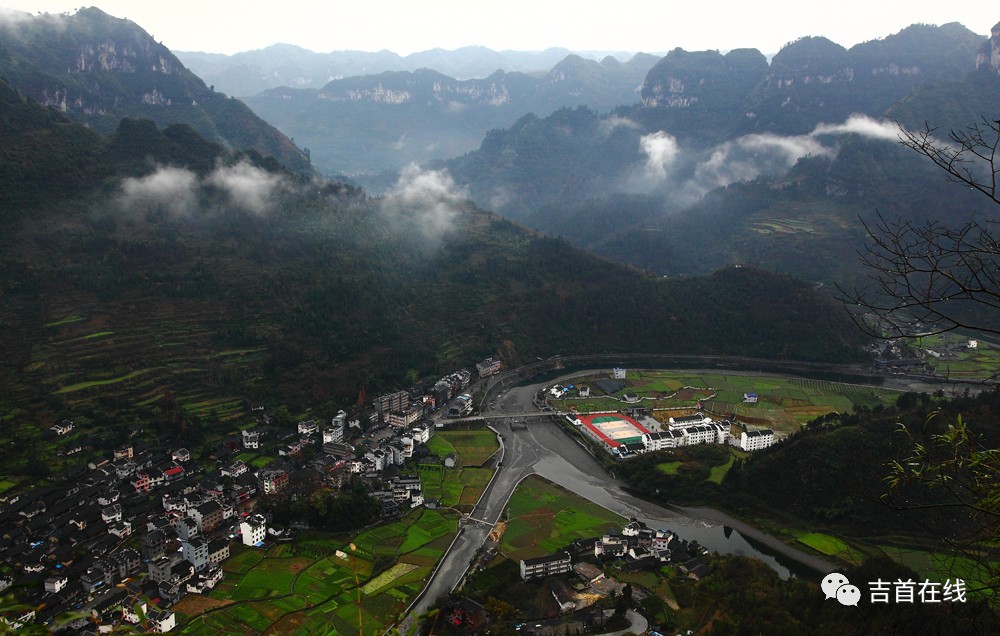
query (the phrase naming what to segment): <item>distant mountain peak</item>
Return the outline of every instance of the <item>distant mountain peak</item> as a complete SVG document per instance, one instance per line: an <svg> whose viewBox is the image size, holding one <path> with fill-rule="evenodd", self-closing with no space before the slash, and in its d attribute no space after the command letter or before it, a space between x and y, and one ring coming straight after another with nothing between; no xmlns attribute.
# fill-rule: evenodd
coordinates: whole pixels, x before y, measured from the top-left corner
<svg viewBox="0 0 1000 636"><path fill-rule="evenodd" d="M123 117L152 119L161 127L190 122L207 140L238 150L254 149L264 155L271 155L294 171L312 173L308 157L280 132L260 119L244 104L216 92L186 68L174 54L134 22L112 16L95 7L89 7L72 14L26 16L14 22L0 21L0 35L4 55L0 56L0 72L19 92L105 134L114 133Z"/></svg>
<svg viewBox="0 0 1000 636"><path fill-rule="evenodd" d="M987 68L995 73L1000 74L1000 23L998 23L991 29L991 36L982 46L976 61L976 69Z"/></svg>

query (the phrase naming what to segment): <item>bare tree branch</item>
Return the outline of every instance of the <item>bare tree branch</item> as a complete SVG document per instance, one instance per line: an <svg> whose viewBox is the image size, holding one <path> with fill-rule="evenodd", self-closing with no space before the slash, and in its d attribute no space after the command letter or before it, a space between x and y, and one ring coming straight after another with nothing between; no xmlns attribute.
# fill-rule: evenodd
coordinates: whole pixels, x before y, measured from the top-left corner
<svg viewBox="0 0 1000 636"><path fill-rule="evenodd" d="M1000 335L1000 322L993 310L1000 310L1000 242L995 232L997 221L972 219L957 227L950 227L936 220L918 224L902 218L890 219L878 214L872 222L862 221L868 240L858 256L866 270L867 284L859 289L838 288L842 300L855 323L871 336L893 338L942 333L961 328ZM982 124L950 133L946 142L940 141L929 126L917 132L901 129L901 143L926 157L946 172L951 181L966 185L1000 204L997 182L1000 169L1000 120L983 120Z"/></svg>

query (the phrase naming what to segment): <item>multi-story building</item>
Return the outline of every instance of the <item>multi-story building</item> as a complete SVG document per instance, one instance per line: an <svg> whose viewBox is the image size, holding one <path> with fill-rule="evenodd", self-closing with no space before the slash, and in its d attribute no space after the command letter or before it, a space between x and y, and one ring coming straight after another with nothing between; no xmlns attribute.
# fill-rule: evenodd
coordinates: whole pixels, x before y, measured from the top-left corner
<svg viewBox="0 0 1000 636"><path fill-rule="evenodd" d="M221 476L235 478L245 474L248 470L247 466L242 460L235 460L232 464L222 467L220 471Z"/></svg>
<svg viewBox="0 0 1000 636"><path fill-rule="evenodd" d="M187 516L195 520L199 530L202 534L210 532L219 526L224 519L224 508L220 503L214 500L209 500L187 511Z"/></svg>
<svg viewBox="0 0 1000 636"><path fill-rule="evenodd" d="M435 384L431 389L431 392L434 397L435 403L435 407L439 408L445 404L452 397L453 393L452 384L442 379Z"/></svg>
<svg viewBox="0 0 1000 636"><path fill-rule="evenodd" d="M384 416L393 411L401 411L403 407L409 403L409 396L407 392L403 391L393 393L384 395L376 398L375 403L376 408L379 413Z"/></svg>
<svg viewBox="0 0 1000 636"><path fill-rule="evenodd" d="M480 362L476 366L480 378L494 375L500 371L502 367L501 361L492 357L489 357Z"/></svg>
<svg viewBox="0 0 1000 636"><path fill-rule="evenodd" d="M65 576L53 576L48 578L44 582L44 588L46 592L55 594L61 591L68 583L69 579Z"/></svg>
<svg viewBox="0 0 1000 636"><path fill-rule="evenodd" d="M173 466L163 471L163 475L164 481L169 482L174 481L183 477L185 472L183 466L177 465L178 466Z"/></svg>
<svg viewBox="0 0 1000 636"><path fill-rule="evenodd" d="M131 482L131 484L137 492L146 492L150 490L151 486L151 480L149 475L145 472L137 472Z"/></svg>
<svg viewBox="0 0 1000 636"><path fill-rule="evenodd" d="M260 435L258 431L241 430L242 442L244 449L255 450L259 448L259 439Z"/></svg>
<svg viewBox="0 0 1000 636"><path fill-rule="evenodd" d="M145 561L151 561L165 554L167 550L168 540L166 533L161 530L157 529L145 534L140 541L140 550L141 558Z"/></svg>
<svg viewBox="0 0 1000 636"><path fill-rule="evenodd" d="M685 441L683 432L676 430L667 430L669 431L653 432L643 435L642 439L646 452L651 452L675 448L684 445Z"/></svg>
<svg viewBox="0 0 1000 636"><path fill-rule="evenodd" d="M414 423L420 419L421 411L412 408L407 404L400 410L395 410L388 413L387 420L388 424L397 428L404 428Z"/></svg>
<svg viewBox="0 0 1000 636"><path fill-rule="evenodd" d="M668 421L669 428L672 430L685 428L698 425L706 425L712 423L712 419L704 414L698 413L697 414L675 417L670 417Z"/></svg>
<svg viewBox="0 0 1000 636"><path fill-rule="evenodd" d="M199 534L198 525L195 519L189 517L185 517L180 519L176 522L175 527L178 536L182 541L191 539Z"/></svg>
<svg viewBox="0 0 1000 636"><path fill-rule="evenodd" d="M433 428L426 426L416 426L411 430L412 438L415 444L426 443L433 434Z"/></svg>
<svg viewBox="0 0 1000 636"><path fill-rule="evenodd" d="M343 422L337 422L335 418L333 423L327 428L323 430L322 437L323 443L342 443L344 440L344 426Z"/></svg>
<svg viewBox="0 0 1000 636"><path fill-rule="evenodd" d="M261 471L259 476L260 486L264 494L275 494L284 490L288 486L289 475L286 471L278 469L266 469Z"/></svg>
<svg viewBox="0 0 1000 636"><path fill-rule="evenodd" d="M120 522L123 517L123 510L121 505L116 503L101 510L101 516L103 521L110 524L116 522Z"/></svg>
<svg viewBox="0 0 1000 636"><path fill-rule="evenodd" d="M399 438L399 442L402 448L405 459L412 457L414 445L414 440L412 436L408 435L404 435Z"/></svg>
<svg viewBox="0 0 1000 636"><path fill-rule="evenodd" d="M365 456L374 466L376 471L381 471L387 466L386 453L381 449L376 449L376 450L367 452Z"/></svg>
<svg viewBox="0 0 1000 636"><path fill-rule="evenodd" d="M595 542L594 551L595 556L600 556L606 554L617 557L625 554L628 549L628 543L622 536L606 535L599 540Z"/></svg>
<svg viewBox="0 0 1000 636"><path fill-rule="evenodd" d="M392 463L399 466L403 465L407 457L402 444L397 441L394 441L387 446L386 449L391 456Z"/></svg>
<svg viewBox="0 0 1000 636"><path fill-rule="evenodd" d="M209 565L209 545L208 541L201 537L195 537L187 541L182 542L182 552L183 558L192 564L197 572L204 570Z"/></svg>
<svg viewBox="0 0 1000 636"><path fill-rule="evenodd" d="M681 429L685 439L685 445L689 446L706 443L715 443L717 439L717 432L715 428L709 425L697 425L693 426L688 426Z"/></svg>
<svg viewBox="0 0 1000 636"><path fill-rule="evenodd" d="M571 558L568 552L564 552L555 554L531 559L525 559L520 561L520 573L522 580L527 580L535 578L541 578L570 571L572 566L571 562Z"/></svg>
<svg viewBox="0 0 1000 636"><path fill-rule="evenodd" d="M241 536L243 544L249 546L253 546L263 542L266 536L266 522L263 516L259 515L253 515L243 520L240 525Z"/></svg>
<svg viewBox="0 0 1000 636"><path fill-rule="evenodd" d="M208 542L208 560L211 565L217 565L219 564L230 556L230 543L228 539L221 538Z"/></svg>
<svg viewBox="0 0 1000 636"><path fill-rule="evenodd" d="M773 429L762 429L761 430L747 431L741 434L738 446L745 451L753 451L762 449L774 444L775 440Z"/></svg>

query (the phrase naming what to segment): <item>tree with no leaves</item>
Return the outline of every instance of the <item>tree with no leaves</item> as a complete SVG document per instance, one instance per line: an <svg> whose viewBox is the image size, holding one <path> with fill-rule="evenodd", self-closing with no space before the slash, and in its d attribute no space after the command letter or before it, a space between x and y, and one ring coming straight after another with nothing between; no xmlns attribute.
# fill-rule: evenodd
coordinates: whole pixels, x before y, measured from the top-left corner
<svg viewBox="0 0 1000 636"><path fill-rule="evenodd" d="M860 255L870 284L865 289L840 290L842 300L856 323L870 335L892 338L941 333L961 328L1000 335L1000 250L1000 235L997 231L997 216L986 219L973 218L954 228L937 220L920 224L904 219L888 219L879 214L874 222L865 224L867 242ZM983 120L981 124L959 131L952 131L944 142L934 136L935 130L928 126L917 132L901 130L901 143L929 159L944 171L950 180L979 192L1000 206L997 181L1000 170L1000 120Z"/></svg>
<svg viewBox="0 0 1000 636"><path fill-rule="evenodd" d="M1000 335L1000 235L997 225L1000 215L970 219L954 227L935 220L920 224L903 219L890 220L878 214L876 222L865 225L868 240L860 255L871 285L863 290L841 291L842 299L855 322L870 335L881 337L912 337L961 329ZM937 536L958 558L978 565L978 588L995 608L1000 600L1000 565L995 551L1000 534L1000 450L983 444L960 417L943 432L932 436L927 444L910 436L911 455L890 465L884 503L899 510L917 510L941 507L965 510L974 524L967 536ZM901 144L930 159L955 183L978 192L1000 206L997 184L1000 167L1000 120L983 120L980 124L949 133L945 141L934 136L935 130L927 126L919 132L901 131ZM929 490L943 491L947 496L938 504L913 503L899 494L905 485L918 485ZM909 436L905 425L899 430Z"/></svg>

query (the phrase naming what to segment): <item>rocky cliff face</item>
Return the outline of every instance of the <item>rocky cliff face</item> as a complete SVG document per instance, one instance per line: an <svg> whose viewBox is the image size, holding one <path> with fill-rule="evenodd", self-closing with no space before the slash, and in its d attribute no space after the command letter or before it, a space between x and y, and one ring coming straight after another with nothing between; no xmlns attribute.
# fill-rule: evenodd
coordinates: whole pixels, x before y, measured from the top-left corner
<svg viewBox="0 0 1000 636"><path fill-rule="evenodd" d="M688 52L681 49L674 49L649 72L642 88L642 103L649 107L688 108L705 101L712 102L710 106L733 105L740 100L764 77L768 70L766 58L756 49L740 49L732 51L724 56L717 51Z"/></svg>
<svg viewBox="0 0 1000 636"><path fill-rule="evenodd" d="M215 92L189 71L169 50L132 22L112 17L95 8L88 8L71 15L28 15L0 22L0 36L4 45L0 53L0 73L21 93L103 133L113 133L122 117L150 118L161 126L187 122L208 139L238 150L254 149L265 155L272 155L291 169L304 172L312 171L308 159L290 140L258 118L245 105Z"/></svg>
<svg viewBox="0 0 1000 636"><path fill-rule="evenodd" d="M671 52L651 70L642 89L643 105L651 109L692 109L712 117L687 116L694 123L722 126L731 135L765 130L787 134L805 134L820 122L842 121L855 112L881 117L887 108L923 84L956 78L973 69L982 38L955 22L941 26L913 25L896 34L846 49L824 37L804 37L783 47L768 64L758 51L734 50L724 56L714 51L691 53L679 49ZM979 52L983 64L993 56L995 68L1000 68L1000 55L995 48ZM677 114L655 114L664 125L683 123ZM730 111L728 119L721 117L722 111Z"/></svg>
<svg viewBox="0 0 1000 636"><path fill-rule="evenodd" d="M413 102L443 105L458 105L501 106L511 102L511 92L508 86L508 74L500 73L485 79L460 81L432 71L423 70L415 72L390 72L375 76L368 76L332 81L317 94L319 99L334 102L364 102L374 104L404 104Z"/></svg>
<svg viewBox="0 0 1000 636"><path fill-rule="evenodd" d="M650 71L642 88L643 105L655 108L689 108L701 103L706 108L731 107L745 99L746 119L753 121L763 109L780 108L790 111L814 109L839 111L837 102L853 101L857 110L876 115L922 83L952 79L972 69L981 38L956 22L940 26L914 25L886 38L856 45L849 50L823 37L804 37L785 46L769 64L757 50L734 50L724 56L715 51L689 52L679 49L673 50ZM1000 53L985 47L979 54L980 64L988 63L992 56L994 67L1000 67Z"/></svg>
<svg viewBox="0 0 1000 636"><path fill-rule="evenodd" d="M1000 74L1000 22L992 28L990 39L985 42L982 46L976 60L976 69L987 68L995 73Z"/></svg>

